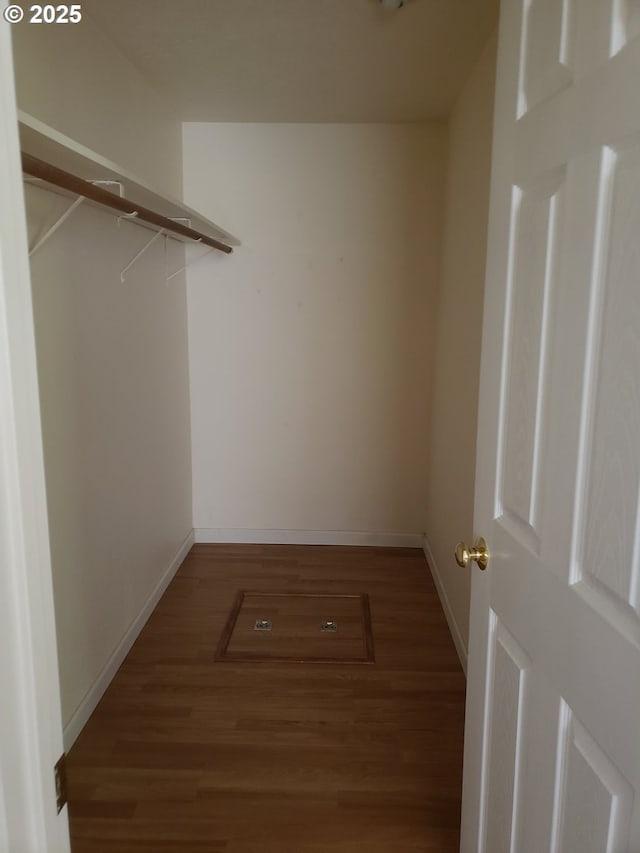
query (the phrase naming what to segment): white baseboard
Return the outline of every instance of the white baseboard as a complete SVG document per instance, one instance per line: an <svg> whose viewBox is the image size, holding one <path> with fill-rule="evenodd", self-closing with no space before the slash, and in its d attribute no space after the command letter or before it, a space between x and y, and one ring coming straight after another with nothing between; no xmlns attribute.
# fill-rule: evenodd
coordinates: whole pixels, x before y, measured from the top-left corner
<svg viewBox="0 0 640 853"><path fill-rule="evenodd" d="M140 612L129 628L109 660L87 693L62 733L65 752L69 750L90 717L158 602L194 543L194 531L191 531L180 546L163 575Z"/></svg>
<svg viewBox="0 0 640 853"><path fill-rule="evenodd" d="M384 533L353 531L281 530L277 529L203 528L195 528L195 543L310 545L332 545L422 548L422 534Z"/></svg>
<svg viewBox="0 0 640 853"><path fill-rule="evenodd" d="M455 646L460 660L461 665L466 677L467 671L468 650L465 645L445 589L426 535L422 536L422 547L433 578L448 625Z"/></svg>

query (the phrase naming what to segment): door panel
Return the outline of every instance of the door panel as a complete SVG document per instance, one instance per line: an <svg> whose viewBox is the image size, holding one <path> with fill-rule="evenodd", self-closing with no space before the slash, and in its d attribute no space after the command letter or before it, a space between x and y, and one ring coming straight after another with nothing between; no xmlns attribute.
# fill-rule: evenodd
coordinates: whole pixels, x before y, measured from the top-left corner
<svg viewBox="0 0 640 853"><path fill-rule="evenodd" d="M621 0L503 1L501 18L479 420L475 533L486 537L492 557L487 570L473 575L463 808L462 851L491 853L625 853L640 852L640 739L637 719L640 702L640 218L640 32L633 29L640 4Z"/></svg>
<svg viewBox="0 0 640 853"><path fill-rule="evenodd" d="M514 189L512 214L516 224L510 253L511 267L507 288L507 317L504 350L510 354L504 369L505 375L503 413L498 428L503 435L501 466L498 476L497 513L532 551L539 552L539 488L543 458L544 419L545 413L547 349L549 326L549 309L552 302L556 273L555 259L565 172L557 169L553 174L545 176L538 185Z"/></svg>
<svg viewBox="0 0 640 853"><path fill-rule="evenodd" d="M586 497L580 531L576 570L576 577L591 585L601 595L610 597L621 615L630 608L638 615L638 497L640 485L640 456L638 449L640 430L640 374L637 369L640 359L640 301L637 296L640 261L640 147L634 146L624 151L615 152L609 149L604 158L607 173L602 183L607 200L594 241L604 259L604 268L593 310L591 347L596 363L586 389L586 421L590 427L582 473Z"/></svg>
<svg viewBox="0 0 640 853"><path fill-rule="evenodd" d="M572 51L574 12L574 0L531 0L524 22L523 40L524 44L524 55L521 112L527 110L549 98L571 83L573 58Z"/></svg>
<svg viewBox="0 0 640 853"><path fill-rule="evenodd" d="M631 787L582 725L574 719L569 708L563 703L562 714L566 721L563 736L559 744L562 757L557 787L558 793L554 826L556 836L559 840L558 851L583 851L587 853L600 853L628 848L630 837L630 822L633 794Z"/></svg>
<svg viewBox="0 0 640 853"><path fill-rule="evenodd" d="M488 712L490 729L487 736L490 744L486 800L487 822L487 850L510 849L512 839L517 832L521 773L522 733L526 703L527 673L530 661L513 637L492 612L491 617L491 632L492 688L488 695L490 705Z"/></svg>

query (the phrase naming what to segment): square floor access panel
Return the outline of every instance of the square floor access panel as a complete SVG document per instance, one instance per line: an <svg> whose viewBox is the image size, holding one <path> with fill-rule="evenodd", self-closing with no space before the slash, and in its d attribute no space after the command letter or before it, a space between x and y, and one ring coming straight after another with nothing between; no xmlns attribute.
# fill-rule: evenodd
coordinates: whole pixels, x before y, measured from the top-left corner
<svg viewBox="0 0 640 853"><path fill-rule="evenodd" d="M368 595L307 594L301 593L270 593L254 591L243 591L238 594L222 635L216 655L218 661L254 662L267 661L346 663L374 663L374 653Z"/></svg>

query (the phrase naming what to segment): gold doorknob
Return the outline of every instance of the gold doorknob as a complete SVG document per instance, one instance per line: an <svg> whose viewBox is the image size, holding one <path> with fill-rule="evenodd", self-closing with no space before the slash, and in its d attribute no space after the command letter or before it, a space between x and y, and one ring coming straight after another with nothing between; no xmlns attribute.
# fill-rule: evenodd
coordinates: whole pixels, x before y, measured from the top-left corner
<svg viewBox="0 0 640 853"><path fill-rule="evenodd" d="M486 542L481 536L475 542L473 548L468 548L464 542L459 542L455 551L455 557L457 564L461 567L466 568L470 562L475 561L481 570L486 569L490 557Z"/></svg>

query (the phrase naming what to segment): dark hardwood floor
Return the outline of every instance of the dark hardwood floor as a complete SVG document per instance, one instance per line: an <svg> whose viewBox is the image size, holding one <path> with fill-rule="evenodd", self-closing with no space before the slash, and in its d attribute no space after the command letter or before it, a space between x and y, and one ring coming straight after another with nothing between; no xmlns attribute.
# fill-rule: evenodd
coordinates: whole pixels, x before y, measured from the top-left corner
<svg viewBox="0 0 640 853"><path fill-rule="evenodd" d="M144 851L156 853L410 853L458 851L465 682L424 556L420 550L375 548L200 545L193 547L69 755L68 760L69 804L73 853ZM260 662L256 663L213 662L217 646L238 590L369 594L375 654L374 664Z"/></svg>

